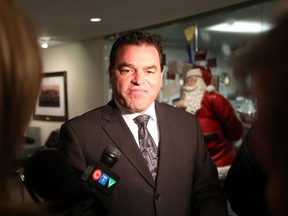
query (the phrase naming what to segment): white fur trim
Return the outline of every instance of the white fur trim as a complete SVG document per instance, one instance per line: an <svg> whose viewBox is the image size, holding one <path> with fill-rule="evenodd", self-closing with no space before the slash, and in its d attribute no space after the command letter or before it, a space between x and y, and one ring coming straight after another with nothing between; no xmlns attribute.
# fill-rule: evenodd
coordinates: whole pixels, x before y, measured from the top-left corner
<svg viewBox="0 0 288 216"><path fill-rule="evenodd" d="M192 114L196 114L197 112L201 107L201 102L205 92L198 88L198 89L193 91L187 92L186 91L185 97L186 111L192 113Z"/></svg>
<svg viewBox="0 0 288 216"><path fill-rule="evenodd" d="M198 68L194 68L196 69L190 69L186 74L186 78L192 76L201 76L202 78L202 74L200 69Z"/></svg>
<svg viewBox="0 0 288 216"><path fill-rule="evenodd" d="M206 91L210 93L213 92L217 91L216 90L216 89L213 85L209 85L206 87Z"/></svg>

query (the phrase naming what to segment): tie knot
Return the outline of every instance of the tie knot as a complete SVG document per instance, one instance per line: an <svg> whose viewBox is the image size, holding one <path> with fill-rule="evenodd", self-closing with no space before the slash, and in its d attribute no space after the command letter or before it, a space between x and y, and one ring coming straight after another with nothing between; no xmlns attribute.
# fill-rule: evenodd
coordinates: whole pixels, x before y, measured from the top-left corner
<svg viewBox="0 0 288 216"><path fill-rule="evenodd" d="M138 125L142 126L146 126L148 122L148 121L150 118L150 116L146 114L142 114L144 115L140 115L135 118L134 117L134 122Z"/></svg>

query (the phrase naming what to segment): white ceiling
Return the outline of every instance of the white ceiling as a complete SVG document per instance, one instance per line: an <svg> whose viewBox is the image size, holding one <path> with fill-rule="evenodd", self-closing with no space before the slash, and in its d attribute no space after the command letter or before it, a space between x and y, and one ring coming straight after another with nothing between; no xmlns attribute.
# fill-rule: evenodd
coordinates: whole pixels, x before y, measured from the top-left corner
<svg viewBox="0 0 288 216"><path fill-rule="evenodd" d="M129 30L137 29L181 19L195 15L243 2L251 2L252 0L173 0L116 0L52 0L16 0L24 9L34 24L36 28L40 38L50 38L50 45L55 45L72 42L90 39L109 35ZM103 21L99 23L92 23L88 20L93 17L101 17Z"/></svg>

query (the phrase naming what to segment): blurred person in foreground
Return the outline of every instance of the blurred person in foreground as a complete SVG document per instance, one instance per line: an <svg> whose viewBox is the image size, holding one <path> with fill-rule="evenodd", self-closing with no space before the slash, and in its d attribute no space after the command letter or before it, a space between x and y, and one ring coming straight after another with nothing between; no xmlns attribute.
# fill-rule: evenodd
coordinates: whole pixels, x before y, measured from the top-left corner
<svg viewBox="0 0 288 216"><path fill-rule="evenodd" d="M215 87L211 83L212 76L210 68L201 66L195 66L186 73L186 80L184 84L180 100L176 102L175 106L186 110L186 111L196 115L204 135L205 143L209 153L218 170L218 176L222 183L225 179L231 164L236 156L237 152L233 142L234 142L242 138L243 134L243 127L241 122L238 118L234 109L228 100L216 91Z"/></svg>
<svg viewBox="0 0 288 216"><path fill-rule="evenodd" d="M267 202L272 215L277 216L288 215L288 210L287 205L288 201L288 145L287 141L288 121L288 114L287 110L288 98L288 31L288 12L278 17L271 30L262 34L237 61L238 63L235 67L235 76L241 81L245 91L251 87L251 81L249 87L249 82L244 82L252 79L256 98L257 111L255 125L257 129L255 132L256 139L255 150L260 163L268 177L268 184L266 190Z"/></svg>
<svg viewBox="0 0 288 216"><path fill-rule="evenodd" d="M252 126L248 131L245 136L237 153L237 155L232 164L225 181L224 189L228 200L234 212L239 216L256 216L254 215L268 216L270 215L267 207L266 200L266 195L265 190L267 182L267 177L263 170L263 169L257 158L257 153L255 147L255 128Z"/></svg>
<svg viewBox="0 0 288 216"><path fill-rule="evenodd" d="M30 119L38 93L42 76L42 64L40 51L38 46L36 34L32 25L23 12L12 0L0 0L0 91L0 193L0 215L34 215L35 207L27 209L27 205L16 204L10 197L9 182L9 178L12 174L15 162L16 146L22 144L25 131Z"/></svg>
<svg viewBox="0 0 288 216"><path fill-rule="evenodd" d="M162 44L158 36L136 31L127 33L118 38L112 47L110 55L109 75L113 93L113 98L107 105L97 108L67 122L61 126L59 144L60 150L67 158L72 167L82 174L91 160L98 160L106 146L112 145L118 148L122 154L117 162L111 170L119 175L120 179L111 196L104 195L99 191L95 193L107 208L110 215L142 216L207 215L211 216L216 215L222 216L227 215L226 201L217 178L217 170L206 149L200 126L195 116L182 110L155 101L162 85L163 71L163 49ZM142 135L138 129L137 118L148 117L148 132L144 132L149 138L149 143L153 146L148 149L149 154L145 150L146 142L142 143L139 139Z"/></svg>

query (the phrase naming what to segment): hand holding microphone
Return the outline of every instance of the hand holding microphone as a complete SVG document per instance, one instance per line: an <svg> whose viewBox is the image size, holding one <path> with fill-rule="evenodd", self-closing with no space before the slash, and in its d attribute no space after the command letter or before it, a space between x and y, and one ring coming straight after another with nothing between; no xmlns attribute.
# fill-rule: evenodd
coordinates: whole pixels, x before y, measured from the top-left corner
<svg viewBox="0 0 288 216"><path fill-rule="evenodd" d="M89 216L106 215L107 211L91 190L91 188L77 176L75 174L62 154L57 149L43 149L37 152L26 161L23 166L24 170L24 184L34 201L37 202L43 203L49 213L65 216Z"/></svg>
<svg viewBox="0 0 288 216"><path fill-rule="evenodd" d="M111 194L120 178L119 176L110 170L118 160L121 154L121 152L115 147L111 146L107 146L102 154L99 162L95 161L91 161L81 178L77 177L63 155L55 149L42 149L29 158L23 165L25 178L24 183L34 201L39 202L44 201L48 206L50 212L64 215L73 215L77 216L92 215L104 215L107 211L95 195L98 193ZM87 183L96 190L92 191L90 186L88 187Z"/></svg>

